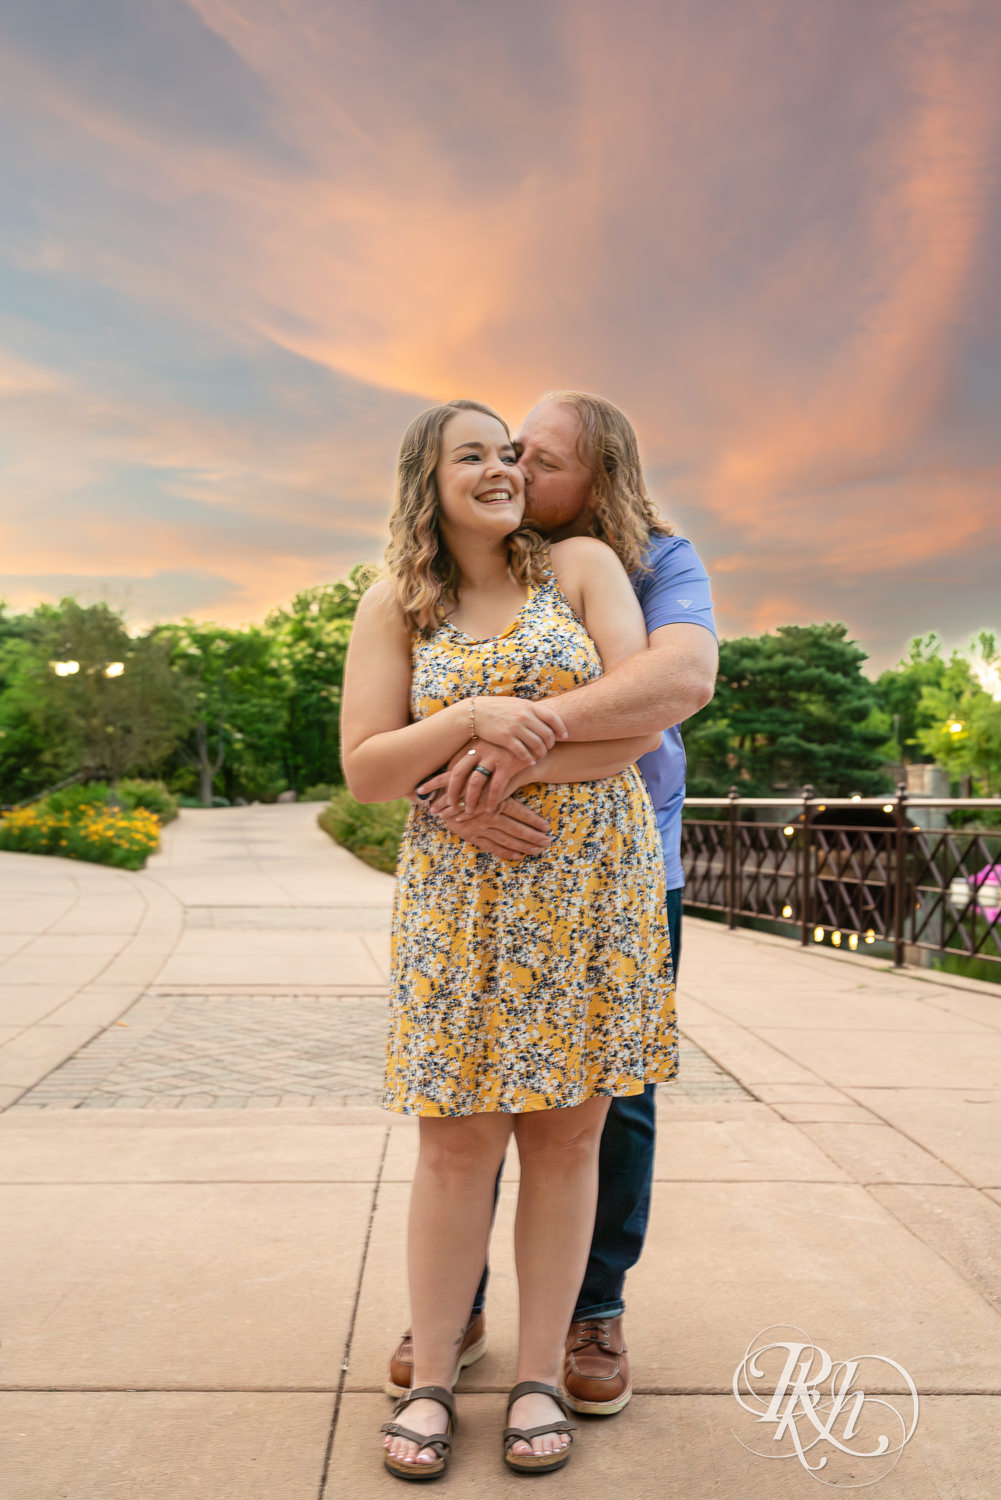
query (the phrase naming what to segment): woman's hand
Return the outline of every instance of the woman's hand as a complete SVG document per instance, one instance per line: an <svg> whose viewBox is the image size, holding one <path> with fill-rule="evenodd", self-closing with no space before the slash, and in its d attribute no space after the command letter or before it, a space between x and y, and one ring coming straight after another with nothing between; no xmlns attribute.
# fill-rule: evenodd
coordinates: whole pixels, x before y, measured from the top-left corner
<svg viewBox="0 0 1001 1500"><path fill-rule="evenodd" d="M476 737L490 742L517 757L519 766L531 764L547 753L557 742L568 738L568 733L561 717L548 701L533 702L514 696L497 696L484 694L462 700L475 726Z"/></svg>
<svg viewBox="0 0 1001 1500"><path fill-rule="evenodd" d="M474 817L460 820L455 809L450 813L432 804L428 811L440 820L454 833L483 851L507 860L521 859L527 855L540 853L551 846L551 830L546 820L516 798L508 798L493 815L481 812Z"/></svg>
<svg viewBox="0 0 1001 1500"><path fill-rule="evenodd" d="M460 822L470 819L477 813L496 814L506 796L513 780L526 767L524 758L497 745L478 738L474 746L461 749L450 761L447 769L421 783L417 789L422 794L438 792L433 805L436 815L457 817Z"/></svg>

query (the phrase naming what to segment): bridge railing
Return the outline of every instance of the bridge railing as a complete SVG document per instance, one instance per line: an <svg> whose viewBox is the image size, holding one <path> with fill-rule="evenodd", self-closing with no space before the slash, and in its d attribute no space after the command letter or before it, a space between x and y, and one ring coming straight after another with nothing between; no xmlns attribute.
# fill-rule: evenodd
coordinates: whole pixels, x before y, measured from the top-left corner
<svg viewBox="0 0 1001 1500"><path fill-rule="evenodd" d="M890 797L820 797L808 786L797 799L741 797L735 787L726 798L690 798L686 800L682 839L686 906L724 914L731 929L747 918L765 919L798 935L803 945L826 942L855 951L877 944L891 945L894 966L920 961L923 953L1001 964L1001 829L947 826L945 814L957 808L982 813L1001 809L1001 798L910 798L902 784Z"/></svg>

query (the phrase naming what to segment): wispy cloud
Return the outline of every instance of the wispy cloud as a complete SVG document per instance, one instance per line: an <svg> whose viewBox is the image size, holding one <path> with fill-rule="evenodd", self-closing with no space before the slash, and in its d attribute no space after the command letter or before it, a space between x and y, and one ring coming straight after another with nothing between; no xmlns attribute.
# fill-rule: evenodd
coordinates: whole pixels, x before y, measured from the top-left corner
<svg viewBox="0 0 1001 1500"><path fill-rule="evenodd" d="M3 108L17 153L1 229L0 432L6 447L1 573L22 578L21 599L52 574L167 579L135 594L169 611L170 575L178 578L177 606L243 619L331 569L380 554L398 432L425 402L461 392L495 402L516 421L544 387L574 385L604 391L634 415L664 511L682 517L716 575L721 624L729 633L852 610L851 628L885 658L913 632L940 622L940 601L918 581L943 558L971 582L946 608L961 634L989 622L996 595L981 562L998 554L996 510L1001 448L989 393L998 394L996 301L989 294L998 253L1001 33L988 0L888 0L881 6L672 0L615 10L591 0L542 8L514 0L503 17L444 0L420 8L384 0L362 7L313 0L177 0L145 11L115 0L40 8L15 0L0 38Z"/></svg>

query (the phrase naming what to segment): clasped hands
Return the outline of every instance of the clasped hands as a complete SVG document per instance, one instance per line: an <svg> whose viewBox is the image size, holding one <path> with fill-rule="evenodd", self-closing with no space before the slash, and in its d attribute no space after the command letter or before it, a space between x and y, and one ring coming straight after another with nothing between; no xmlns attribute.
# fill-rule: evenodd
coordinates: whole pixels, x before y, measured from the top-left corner
<svg viewBox="0 0 1001 1500"><path fill-rule="evenodd" d="M433 794L427 805L429 813L440 818L451 830L485 852L511 860L549 848L551 831L547 821L509 793L532 779L526 772L569 734L561 717L549 703L485 695L472 698L477 732L476 741L456 752L445 770L421 783L417 789L422 794Z"/></svg>

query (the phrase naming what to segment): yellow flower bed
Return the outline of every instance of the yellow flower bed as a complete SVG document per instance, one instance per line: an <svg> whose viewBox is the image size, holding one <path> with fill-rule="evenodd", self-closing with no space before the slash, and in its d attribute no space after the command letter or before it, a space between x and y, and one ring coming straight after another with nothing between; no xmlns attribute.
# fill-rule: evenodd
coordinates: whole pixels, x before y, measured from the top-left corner
<svg viewBox="0 0 1001 1500"><path fill-rule="evenodd" d="M154 813L142 808L120 812L101 803L82 804L66 812L54 812L42 803L0 815L0 849L62 856L133 869L141 868L147 858L159 846L160 820Z"/></svg>

